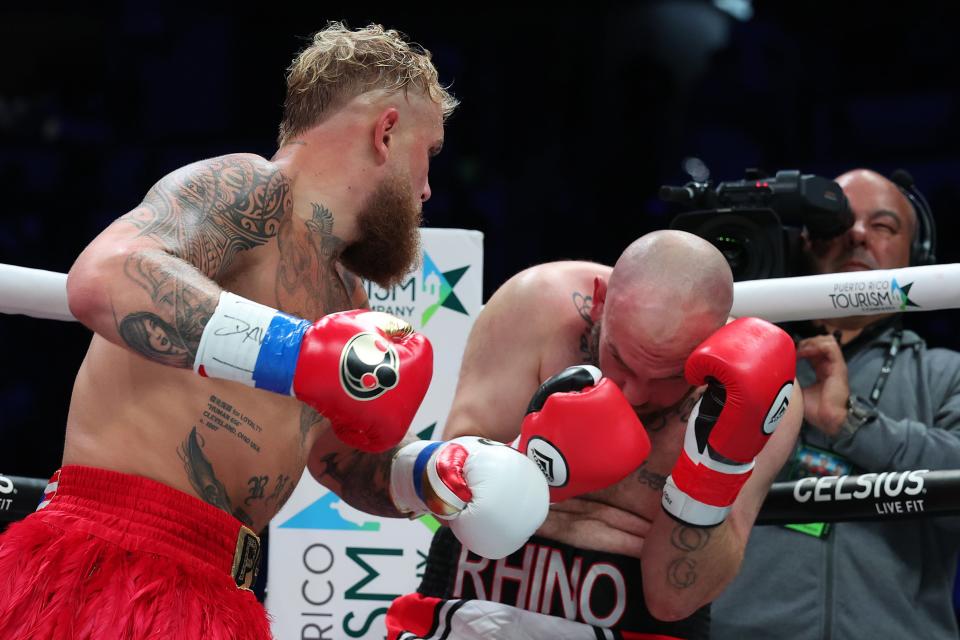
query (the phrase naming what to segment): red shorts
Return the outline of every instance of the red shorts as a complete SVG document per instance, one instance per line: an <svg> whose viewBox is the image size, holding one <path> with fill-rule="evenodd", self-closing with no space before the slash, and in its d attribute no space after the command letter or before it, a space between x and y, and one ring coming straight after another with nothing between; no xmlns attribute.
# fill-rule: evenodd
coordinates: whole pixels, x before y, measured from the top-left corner
<svg viewBox="0 0 960 640"><path fill-rule="evenodd" d="M68 466L60 470L56 489L51 483L45 507L10 527L0 538L0 639L55 638L63 640L169 638L180 640L259 640L271 637L266 612L251 591L239 588L232 574L236 555L252 562L258 550L240 522L228 514L196 498L146 478L86 467Z"/></svg>

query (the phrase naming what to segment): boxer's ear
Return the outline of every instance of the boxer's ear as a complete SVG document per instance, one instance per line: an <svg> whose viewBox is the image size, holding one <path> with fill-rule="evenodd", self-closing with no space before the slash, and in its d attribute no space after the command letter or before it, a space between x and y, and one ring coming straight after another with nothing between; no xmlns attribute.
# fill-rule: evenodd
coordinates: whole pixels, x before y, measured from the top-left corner
<svg viewBox="0 0 960 640"><path fill-rule="evenodd" d="M607 291L607 284L600 276L594 278L594 284L590 314L591 321L595 324L601 319L604 304Z"/></svg>
<svg viewBox="0 0 960 640"><path fill-rule="evenodd" d="M394 107L389 107L381 111L375 123L373 142L374 150L378 165L386 162L389 155L397 122L399 118L399 111Z"/></svg>

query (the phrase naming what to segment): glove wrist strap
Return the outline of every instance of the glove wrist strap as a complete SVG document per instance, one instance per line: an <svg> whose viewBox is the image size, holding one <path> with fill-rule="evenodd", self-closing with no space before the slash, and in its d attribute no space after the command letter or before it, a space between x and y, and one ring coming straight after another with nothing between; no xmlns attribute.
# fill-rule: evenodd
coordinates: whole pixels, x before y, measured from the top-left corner
<svg viewBox="0 0 960 640"><path fill-rule="evenodd" d="M731 510L731 506L720 506L710 505L695 499L677 487L671 474L667 479L662 493L662 506L668 515L690 526L703 527L711 527L721 524L725 519Z"/></svg>
<svg viewBox="0 0 960 640"><path fill-rule="evenodd" d="M713 526L723 522L738 494L752 473L754 462L734 465L718 464L705 454L695 454L697 458L691 458L688 451L683 449L665 485L662 498L663 508L671 515L677 519L695 526Z"/></svg>
<svg viewBox="0 0 960 640"><path fill-rule="evenodd" d="M204 327L193 367L199 375L231 380L253 387L292 396L293 377L303 335L310 325L307 321L283 313L272 308L224 291L211 318Z"/></svg>
<svg viewBox="0 0 960 640"><path fill-rule="evenodd" d="M422 485L423 471L436 449L444 443L440 442L420 440L407 445L400 449L395 456L391 468L390 494L395 507L402 513L407 514L411 517L419 516L429 511L423 498L423 489Z"/></svg>

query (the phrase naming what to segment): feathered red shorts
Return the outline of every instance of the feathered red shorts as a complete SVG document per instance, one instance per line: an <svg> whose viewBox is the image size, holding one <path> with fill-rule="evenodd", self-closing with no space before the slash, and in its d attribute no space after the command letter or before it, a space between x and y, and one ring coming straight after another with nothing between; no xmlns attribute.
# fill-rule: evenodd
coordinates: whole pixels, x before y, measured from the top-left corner
<svg viewBox="0 0 960 640"><path fill-rule="evenodd" d="M88 467L67 466L60 470L58 484L48 489L49 502L40 510L12 525L0 538L0 637L4 640L35 639L132 639L159 638L181 640L263 640L271 637L266 613L251 591L238 588L231 574L242 524L228 514L196 498L149 479Z"/></svg>

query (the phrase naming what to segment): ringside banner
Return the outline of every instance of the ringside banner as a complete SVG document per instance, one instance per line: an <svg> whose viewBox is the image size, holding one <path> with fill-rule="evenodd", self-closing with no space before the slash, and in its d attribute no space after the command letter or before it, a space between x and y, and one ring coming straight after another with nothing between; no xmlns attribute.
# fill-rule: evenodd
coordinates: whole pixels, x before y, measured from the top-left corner
<svg viewBox="0 0 960 640"><path fill-rule="evenodd" d="M385 635L384 616L392 599L417 587L436 522L429 518L414 520L380 518L355 510L315 481L306 471L291 498L270 524L267 608L273 618L272 629L277 640L312 640L342 638L382 639ZM476 231L423 228L421 265L389 291L366 282L371 310L387 312L406 320L431 340L435 354L433 382L412 426L423 439L439 439L453 396L467 336L482 303L483 235Z"/></svg>

